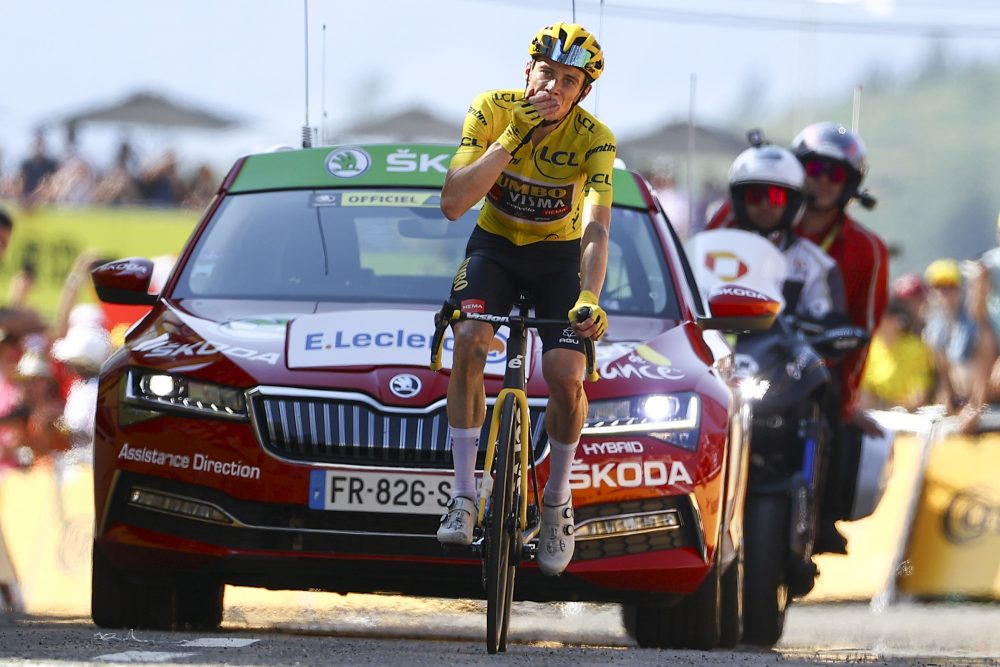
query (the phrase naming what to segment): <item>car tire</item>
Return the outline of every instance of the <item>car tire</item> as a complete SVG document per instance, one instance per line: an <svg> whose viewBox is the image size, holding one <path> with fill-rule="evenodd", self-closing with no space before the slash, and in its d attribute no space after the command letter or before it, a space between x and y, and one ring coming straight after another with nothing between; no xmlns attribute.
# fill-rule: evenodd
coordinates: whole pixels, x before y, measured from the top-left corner
<svg viewBox="0 0 1000 667"><path fill-rule="evenodd" d="M175 616L175 591L173 586L133 583L107 559L95 542L92 554L92 590L91 613L94 623L101 628L120 628L168 630L173 628Z"/></svg>
<svg viewBox="0 0 1000 667"><path fill-rule="evenodd" d="M735 647L742 640L744 624L743 597L744 583L744 549L741 542L736 557L722 576L721 583L721 609L719 646L725 648Z"/></svg>
<svg viewBox="0 0 1000 667"><path fill-rule="evenodd" d="M785 571L787 557L788 505L787 498L780 496L752 496L748 498L745 516L744 631L743 638L744 643L757 646L768 647L774 646L782 635L789 594Z"/></svg>
<svg viewBox="0 0 1000 667"><path fill-rule="evenodd" d="M710 650L720 646L721 624L721 581L718 565L712 567L702 584L695 592L669 607L662 607L626 604L622 606L622 619L626 630L642 648L660 648Z"/></svg>
<svg viewBox="0 0 1000 667"><path fill-rule="evenodd" d="M179 583L176 590L176 627L194 630L214 631L222 624L224 609L224 585L213 579L197 579Z"/></svg>

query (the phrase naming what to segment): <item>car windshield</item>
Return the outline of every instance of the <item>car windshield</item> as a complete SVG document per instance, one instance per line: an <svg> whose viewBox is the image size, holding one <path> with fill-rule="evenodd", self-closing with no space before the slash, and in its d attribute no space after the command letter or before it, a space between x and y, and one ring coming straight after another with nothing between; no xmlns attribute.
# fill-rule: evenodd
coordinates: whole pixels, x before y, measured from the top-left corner
<svg viewBox="0 0 1000 667"><path fill-rule="evenodd" d="M428 189L344 189L274 191L227 195L200 238L171 295L175 298L215 298L440 304L449 292L454 274L462 259L479 210L476 206L457 221L449 222L440 211L440 191ZM607 311L678 319L677 302L650 216L643 210L614 207L607 278L601 301Z"/></svg>

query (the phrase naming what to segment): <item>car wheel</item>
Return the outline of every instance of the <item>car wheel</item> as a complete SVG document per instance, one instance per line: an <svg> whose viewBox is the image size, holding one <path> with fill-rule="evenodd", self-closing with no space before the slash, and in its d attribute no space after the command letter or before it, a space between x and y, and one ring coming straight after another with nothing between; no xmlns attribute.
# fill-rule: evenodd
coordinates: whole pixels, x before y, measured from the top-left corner
<svg viewBox="0 0 1000 667"><path fill-rule="evenodd" d="M789 596L785 570L787 555L788 507L787 498L775 496L764 496L748 498L745 517L744 631L743 640L746 644L771 647L781 638Z"/></svg>
<svg viewBox="0 0 1000 667"><path fill-rule="evenodd" d="M182 628L209 631L216 630L222 623L224 608L224 585L215 580L207 579L196 579L190 582L186 581L179 584L176 590L176 626Z"/></svg>
<svg viewBox="0 0 1000 667"><path fill-rule="evenodd" d="M175 615L175 592L173 586L142 584L132 582L106 558L95 543L92 553L92 593L91 612L94 623L100 627L167 630L173 628Z"/></svg>
<svg viewBox="0 0 1000 667"><path fill-rule="evenodd" d="M721 580L717 566L713 566L703 583L695 592L669 607L662 607L625 604L622 608L623 623L627 631L636 641L639 646L645 648L665 648L709 650L719 647L720 639Z"/></svg>
<svg viewBox="0 0 1000 667"><path fill-rule="evenodd" d="M744 567L744 547L740 543L737 556L722 576L721 583L721 622L719 646L726 648L731 648L737 645L742 639L744 622L743 607Z"/></svg>

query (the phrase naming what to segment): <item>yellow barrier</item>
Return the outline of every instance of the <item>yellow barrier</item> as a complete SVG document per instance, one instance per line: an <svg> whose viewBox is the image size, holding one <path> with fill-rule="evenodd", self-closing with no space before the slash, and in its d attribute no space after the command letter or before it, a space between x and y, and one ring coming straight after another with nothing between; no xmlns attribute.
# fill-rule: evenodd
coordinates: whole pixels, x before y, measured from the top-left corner
<svg viewBox="0 0 1000 667"><path fill-rule="evenodd" d="M1000 599L1000 456L1000 433L975 437L950 436L936 442L930 454L917 515L908 545L904 571L898 582L900 593L921 597L958 597Z"/></svg>
<svg viewBox="0 0 1000 667"><path fill-rule="evenodd" d="M36 281L27 305L50 317L54 312L64 280L80 253L86 250L94 250L102 257L113 259L135 256L153 257L163 255L175 255L180 252L198 220L200 213L192 210L123 208L105 209L81 209L44 207L24 212L5 205L14 219L15 226L10 245L0 268L0 294L6 294L11 277L29 263L36 271Z"/></svg>
<svg viewBox="0 0 1000 667"><path fill-rule="evenodd" d="M925 435L898 434L893 447L893 470L882 500L872 515L854 522L840 522L837 527L848 539L848 555L825 554L815 557L820 574L812 592L803 599L810 601L870 600L885 586L893 570L897 547L906 534L906 519L914 488L919 484L921 452Z"/></svg>
<svg viewBox="0 0 1000 667"><path fill-rule="evenodd" d="M30 613L89 614L90 582L90 556L93 528L92 472L88 465L67 466L59 481L50 464L40 464L26 471L9 471L0 476L0 522L14 568L19 579L26 610Z"/></svg>

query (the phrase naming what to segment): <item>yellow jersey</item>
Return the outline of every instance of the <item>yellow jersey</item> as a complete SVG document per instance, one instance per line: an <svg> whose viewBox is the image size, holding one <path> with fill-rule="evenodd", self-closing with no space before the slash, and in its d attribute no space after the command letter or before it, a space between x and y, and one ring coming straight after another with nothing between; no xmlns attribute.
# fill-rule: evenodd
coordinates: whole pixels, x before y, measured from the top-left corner
<svg viewBox="0 0 1000 667"><path fill-rule="evenodd" d="M477 224L487 231L505 237L518 246L541 241L559 241L579 239L583 232L582 216L584 203L610 207L613 199L612 173L616 152L615 136L607 127L587 111L575 106L559 126L540 142L530 142L519 150L486 195ZM497 90L484 93L474 100L465 118L461 142L451 162L452 168L465 166L475 161L499 138L510 122L513 102L522 98L523 92L516 90Z"/></svg>

